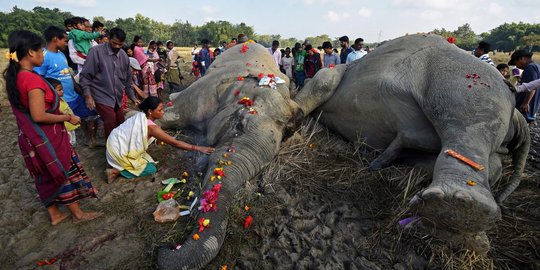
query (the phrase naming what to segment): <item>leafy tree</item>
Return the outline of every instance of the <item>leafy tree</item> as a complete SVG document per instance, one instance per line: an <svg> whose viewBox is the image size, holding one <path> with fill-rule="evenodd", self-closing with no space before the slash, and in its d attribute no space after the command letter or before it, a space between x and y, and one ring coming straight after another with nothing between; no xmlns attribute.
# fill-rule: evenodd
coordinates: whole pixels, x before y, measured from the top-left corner
<svg viewBox="0 0 540 270"><path fill-rule="evenodd" d="M479 39L478 38L468 23L458 27L457 31L454 31L454 35L455 39L456 39L455 44L459 47L466 50L473 50L478 44Z"/></svg>
<svg viewBox="0 0 540 270"><path fill-rule="evenodd" d="M535 46L540 46L540 35L538 34L531 34L521 38L521 42L529 48L529 51L532 51L532 48Z"/></svg>
<svg viewBox="0 0 540 270"><path fill-rule="evenodd" d="M177 46L190 46L194 43L197 43L195 29L187 20L184 24L180 21L176 21L171 27L171 39L175 44Z"/></svg>

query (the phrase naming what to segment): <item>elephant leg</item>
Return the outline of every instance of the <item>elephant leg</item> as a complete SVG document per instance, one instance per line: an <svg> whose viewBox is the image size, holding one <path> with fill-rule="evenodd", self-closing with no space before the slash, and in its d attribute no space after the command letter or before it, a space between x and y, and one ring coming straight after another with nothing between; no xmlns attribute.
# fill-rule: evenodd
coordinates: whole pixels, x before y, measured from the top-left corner
<svg viewBox="0 0 540 270"><path fill-rule="evenodd" d="M370 165L369 168L371 171L375 171L380 170L388 166L398 157L402 150L402 137L399 133L390 144L383 152L383 153L376 158Z"/></svg>

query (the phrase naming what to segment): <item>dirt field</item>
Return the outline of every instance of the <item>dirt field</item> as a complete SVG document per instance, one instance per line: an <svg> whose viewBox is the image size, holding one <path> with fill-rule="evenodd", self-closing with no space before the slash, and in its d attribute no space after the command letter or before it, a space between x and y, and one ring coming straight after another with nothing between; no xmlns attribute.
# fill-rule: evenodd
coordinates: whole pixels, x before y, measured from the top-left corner
<svg viewBox="0 0 540 270"><path fill-rule="evenodd" d="M396 221L409 216L405 211L407 201L418 188L404 188L411 179L423 185L429 182L429 174L423 170L404 166L391 167L376 173L367 172L367 165L373 156L360 155L360 148L344 141L308 119L297 133L284 144L280 153L269 167L240 191L230 213L230 220L225 243L216 259L206 269L218 269L223 265L235 269L540 269L540 188L537 181L540 161L538 127L532 130L533 144L525 178L515 193L508 198L502 220L488 234L492 240L492 250L485 257L463 250L451 250L439 241L421 232L399 228ZM179 200L181 204L189 204L185 198L190 190L198 192L200 188L200 173L205 160L203 155L174 149L168 146L154 145L150 146L150 153L158 162L159 171L155 176L131 180L122 179L107 185L103 171L106 166L105 149L90 149L82 145L76 148L91 179L100 192L99 199L82 201L82 208L102 211L106 214L98 220L75 225L68 221L55 226L51 226L45 209L38 200L33 182L24 166L16 141L17 131L13 116L6 104L4 90L0 116L0 135L3 139L0 149L0 211L0 269L35 269L39 260L57 258L59 262L41 269L155 269L156 247L163 243L181 243L191 231L195 223L190 217L181 217L177 222L162 224L154 222L152 213L157 205L155 193L162 188L161 180L171 177L179 177L184 170L190 173L187 184L179 186L182 195ZM170 132L180 139L192 142L201 139L191 131ZM252 226L246 230L241 225L246 214L244 205L250 206L249 212L254 218ZM189 70L189 62L182 69ZM188 77L186 85L193 79Z"/></svg>

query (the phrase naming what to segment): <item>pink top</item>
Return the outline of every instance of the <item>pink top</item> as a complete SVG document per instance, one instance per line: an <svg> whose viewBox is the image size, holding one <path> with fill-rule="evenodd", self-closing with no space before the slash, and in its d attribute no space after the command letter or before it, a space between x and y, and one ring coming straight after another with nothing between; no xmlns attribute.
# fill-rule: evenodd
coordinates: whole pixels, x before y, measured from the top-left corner
<svg viewBox="0 0 540 270"><path fill-rule="evenodd" d="M150 126L157 126L152 120L147 118L147 125Z"/></svg>
<svg viewBox="0 0 540 270"><path fill-rule="evenodd" d="M144 50L142 47L136 46L135 45L134 52L134 58L138 61L141 66L141 67L147 62L148 58L146 54L145 55Z"/></svg>

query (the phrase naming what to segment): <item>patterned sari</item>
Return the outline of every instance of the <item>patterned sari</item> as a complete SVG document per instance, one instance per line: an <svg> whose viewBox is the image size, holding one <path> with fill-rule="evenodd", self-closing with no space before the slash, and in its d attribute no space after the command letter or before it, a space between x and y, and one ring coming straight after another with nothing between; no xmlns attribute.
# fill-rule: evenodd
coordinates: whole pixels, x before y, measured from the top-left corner
<svg viewBox="0 0 540 270"><path fill-rule="evenodd" d="M19 146L27 168L34 178L37 191L43 204L47 207L57 204L70 204L89 196L96 197L93 187L82 167L76 153L69 143L69 136L63 122L51 124L35 123L31 117L27 105L23 110L11 104L12 110L15 116L19 131L18 140ZM28 72L19 72L17 80L17 85L22 95L27 95L30 90L38 88L44 90L47 96L53 94L54 98L52 102L45 101L48 113L59 114L59 98L56 92L37 74Z"/></svg>

